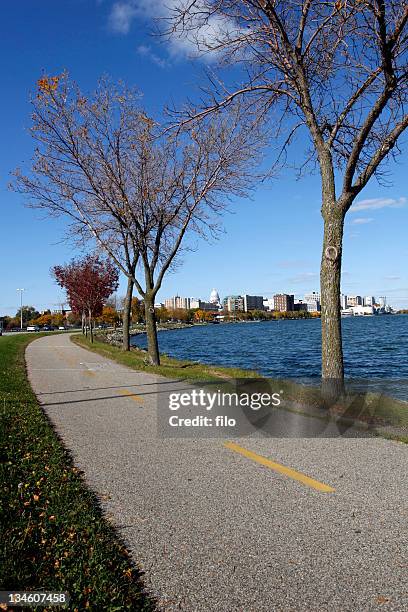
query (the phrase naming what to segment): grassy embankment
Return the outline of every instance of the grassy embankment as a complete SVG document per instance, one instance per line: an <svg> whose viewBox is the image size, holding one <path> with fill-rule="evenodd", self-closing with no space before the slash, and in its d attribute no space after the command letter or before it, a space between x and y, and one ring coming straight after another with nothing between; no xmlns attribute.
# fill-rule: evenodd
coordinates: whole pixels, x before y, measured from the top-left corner
<svg viewBox="0 0 408 612"><path fill-rule="evenodd" d="M363 428L368 427L373 435L378 435L408 443L408 404L383 395L372 393L361 394L351 393L345 403L340 402L331 407L329 411L322 409L322 398L318 388L282 379L266 379L254 371L203 364L186 360L178 360L161 354L161 365L156 367L147 364L145 351L133 347L130 352L122 352L120 348L97 339L92 345L83 335L73 335L70 339L79 345L131 368L165 376L169 378L188 380L205 383L219 381L220 385L228 386L228 381L235 379L262 379L274 389L283 390L283 398L297 404L293 407L284 406L285 410L328 421L335 418L348 425L357 421Z"/></svg>
<svg viewBox="0 0 408 612"><path fill-rule="evenodd" d="M256 372L237 368L230 368L207 365L187 360L180 360L168 357L167 355L161 354L161 366L151 366L146 361L146 352L134 347L128 352L123 352L119 347L113 346L104 341L99 340L96 334L93 345L83 334L76 334L71 336L71 340L75 343L124 365L137 370L149 372L171 378L177 378L186 379L194 381L213 381L219 378L227 380L233 378L249 378L260 377ZM104 338L102 333L99 338Z"/></svg>
<svg viewBox="0 0 408 612"><path fill-rule="evenodd" d="M154 605L142 591L139 572L130 559L127 551L111 525L104 519L97 498L85 485L79 471L74 467L70 457L38 403L27 378L25 369L24 352L28 343L44 334L22 335L0 337L0 347L1 477L1 505L0 514L2 529L0 560L0 582L2 590L41 590L70 592L71 598L70 610L154 610Z"/></svg>

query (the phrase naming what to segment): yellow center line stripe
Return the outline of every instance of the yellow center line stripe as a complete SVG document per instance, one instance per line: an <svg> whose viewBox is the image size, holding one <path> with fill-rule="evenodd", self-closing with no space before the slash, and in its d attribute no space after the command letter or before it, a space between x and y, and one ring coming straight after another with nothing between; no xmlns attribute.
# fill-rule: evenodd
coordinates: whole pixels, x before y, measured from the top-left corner
<svg viewBox="0 0 408 612"><path fill-rule="evenodd" d="M129 390L120 390L119 393L124 396L128 397L139 403L143 404L143 402L142 398L138 395Z"/></svg>
<svg viewBox="0 0 408 612"><path fill-rule="evenodd" d="M335 492L334 488L309 477L306 475L293 469L272 461L264 457L246 449L232 442L225 442L224 446L232 451L239 453L245 457L288 477L298 481L321 492Z"/></svg>

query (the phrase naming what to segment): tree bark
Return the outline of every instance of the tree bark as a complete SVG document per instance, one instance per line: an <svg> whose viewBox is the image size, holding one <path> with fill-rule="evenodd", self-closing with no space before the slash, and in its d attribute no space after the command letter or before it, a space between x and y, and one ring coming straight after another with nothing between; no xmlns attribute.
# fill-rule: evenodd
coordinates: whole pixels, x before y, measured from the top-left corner
<svg viewBox="0 0 408 612"><path fill-rule="evenodd" d="M157 325L154 307L154 297L147 292L144 298L145 308L145 315L146 327L148 350L148 357L150 365L160 365L160 359L157 335Z"/></svg>
<svg viewBox="0 0 408 612"><path fill-rule="evenodd" d="M90 340L92 344L94 342L93 325L92 317L92 313L93 312L89 311L89 322L90 336Z"/></svg>
<svg viewBox="0 0 408 612"><path fill-rule="evenodd" d="M330 401L334 400L344 392L344 373L342 339L340 304L341 278L342 248L344 221L344 213L334 202L329 206L323 206L324 232L320 279L321 283L321 297L322 355L322 388L323 396Z"/></svg>
<svg viewBox="0 0 408 612"><path fill-rule="evenodd" d="M122 321L124 322L122 328L123 332L122 351L130 351L130 331L131 313L132 299L134 283L132 279L128 278L127 290L124 302Z"/></svg>

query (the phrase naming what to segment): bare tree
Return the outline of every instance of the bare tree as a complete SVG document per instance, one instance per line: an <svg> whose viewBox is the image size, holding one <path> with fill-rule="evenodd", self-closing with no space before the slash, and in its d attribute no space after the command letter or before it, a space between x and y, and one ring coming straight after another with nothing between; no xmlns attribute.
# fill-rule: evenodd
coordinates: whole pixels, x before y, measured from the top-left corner
<svg viewBox="0 0 408 612"><path fill-rule="evenodd" d="M407 103L407 35L408 5L404 0L191 0L173 3L166 29L169 36L187 38L203 54L215 54L221 70L210 74L210 85L200 104L188 108L181 117L182 125L206 117L240 99L260 117L272 117L281 145L276 162L283 164L287 161L287 150L297 132L307 137L310 144L302 171L312 162L320 169L324 234L321 264L322 324L322 376L328 387L342 389L344 377L340 311L340 289L343 231L345 215L358 195L374 174L381 179L380 166L383 161L399 152L397 143L408 124ZM240 75L235 82L225 82L229 74ZM234 72L228 71L228 66L235 66Z"/></svg>
<svg viewBox="0 0 408 612"><path fill-rule="evenodd" d="M34 112L31 132L38 144L32 171L28 177L16 171L15 189L30 196L31 205L57 215L66 215L72 220L72 230L77 234L93 237L128 278L128 301L130 305L133 283L144 302L148 344L149 362L156 365L160 363L158 347L154 303L165 274L174 263L188 229L203 236L216 231L220 215L232 196L243 196L247 194L259 160L262 138L248 113L243 117L239 104L231 106L227 114L217 113L201 123L199 129L187 126L176 134L166 132L141 109L139 95L123 86L115 86L103 79L96 92L89 99L65 76L40 79L37 97L33 100ZM142 274L135 273L137 265Z"/></svg>

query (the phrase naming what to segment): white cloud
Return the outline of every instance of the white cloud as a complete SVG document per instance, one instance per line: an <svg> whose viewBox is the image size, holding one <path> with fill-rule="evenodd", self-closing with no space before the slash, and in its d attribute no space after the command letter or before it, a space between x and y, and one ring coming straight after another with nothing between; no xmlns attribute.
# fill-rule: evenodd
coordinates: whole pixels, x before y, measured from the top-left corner
<svg viewBox="0 0 408 612"><path fill-rule="evenodd" d="M113 5L109 18L109 25L112 31L119 34L127 34L130 30L132 23L138 12L137 8L133 2L115 2Z"/></svg>
<svg viewBox="0 0 408 612"><path fill-rule="evenodd" d="M168 62L153 52L150 46L146 45L139 45L136 50L140 56L148 59L163 69L167 66Z"/></svg>
<svg viewBox="0 0 408 612"><path fill-rule="evenodd" d="M355 218L352 222L353 225L359 225L371 223L374 219L373 218L361 217L359 218Z"/></svg>
<svg viewBox="0 0 408 612"><path fill-rule="evenodd" d="M199 51L205 48L207 44L216 44L221 39L240 32L238 26L230 20L217 15L212 15L204 22L200 14L200 3L196 2L194 9L196 14L192 18L193 23L202 25L193 34L187 35L185 31L176 32L168 41L168 51L171 56L196 56L200 55ZM186 0L119 0L113 4L109 20L109 26L114 33L126 35L130 31L133 21L137 18L146 20L170 17L173 13L174 9L186 6ZM217 53L208 54L202 53L203 57L210 62L216 59ZM169 25L164 22L164 28Z"/></svg>
<svg viewBox="0 0 408 612"><path fill-rule="evenodd" d="M384 208L400 208L404 206L407 202L407 198L401 197L397 199L391 198L378 198L362 200L356 203L351 207L350 212L358 212L364 210L376 210Z"/></svg>

